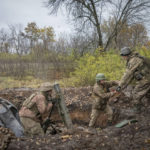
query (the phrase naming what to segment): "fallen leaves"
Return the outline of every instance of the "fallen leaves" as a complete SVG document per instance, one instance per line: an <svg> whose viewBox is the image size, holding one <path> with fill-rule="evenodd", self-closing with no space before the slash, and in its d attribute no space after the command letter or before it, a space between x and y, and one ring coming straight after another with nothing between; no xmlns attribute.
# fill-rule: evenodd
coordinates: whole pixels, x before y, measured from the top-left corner
<svg viewBox="0 0 150 150"><path fill-rule="evenodd" d="M36 145L40 145L40 142L36 141Z"/></svg>
<svg viewBox="0 0 150 150"><path fill-rule="evenodd" d="M150 139L146 139L145 142L145 143L150 144Z"/></svg>
<svg viewBox="0 0 150 150"><path fill-rule="evenodd" d="M71 139L72 137L72 135L64 135L60 137L63 139Z"/></svg>

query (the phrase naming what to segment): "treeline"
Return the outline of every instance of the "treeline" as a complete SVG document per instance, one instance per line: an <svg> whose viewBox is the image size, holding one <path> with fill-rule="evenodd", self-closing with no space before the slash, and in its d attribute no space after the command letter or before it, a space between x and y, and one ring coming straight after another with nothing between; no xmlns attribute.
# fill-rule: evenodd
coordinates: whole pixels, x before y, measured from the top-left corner
<svg viewBox="0 0 150 150"><path fill-rule="evenodd" d="M18 79L22 79L27 76L31 76L37 78L45 80L53 80L64 79L65 84L76 86L93 84L96 73L100 72L104 72L109 79L119 79L122 74L124 70L124 62L121 61L119 54L119 49L124 46L129 46L136 50L141 48L140 52L141 52L145 55L149 56L149 52L150 42L148 38L146 28L141 24L136 24L132 25L125 24L117 37L113 39L109 48L106 52L103 52L103 48L97 45L97 36L94 32L78 33L74 35L69 35L63 34L57 39L56 39L54 31L52 27L47 27L39 28L34 22L30 22L24 29L21 25L11 25L8 30L0 29L0 72L1 76L9 76L14 77ZM113 19L110 19L102 25L102 30L104 35L107 36L110 32L113 21Z"/></svg>
<svg viewBox="0 0 150 150"><path fill-rule="evenodd" d="M73 66L72 61L69 57L65 57L66 52L67 54L67 45L60 38L57 43L54 39L54 33L53 28L49 27L47 27L41 28L37 27L36 23L32 22L27 25L28 26L24 28L20 25L11 25L7 31L3 29L0 30L0 70L1 76L10 76L21 79L27 76L32 76L37 78L46 79L59 79L63 77L68 75L68 72L72 71Z"/></svg>

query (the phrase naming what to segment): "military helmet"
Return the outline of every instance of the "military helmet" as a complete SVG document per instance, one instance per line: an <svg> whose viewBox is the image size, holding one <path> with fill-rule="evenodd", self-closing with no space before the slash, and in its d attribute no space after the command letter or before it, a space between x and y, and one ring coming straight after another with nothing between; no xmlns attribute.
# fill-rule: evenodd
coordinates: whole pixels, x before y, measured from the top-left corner
<svg viewBox="0 0 150 150"><path fill-rule="evenodd" d="M131 49L129 47L125 47L121 49L120 55L123 56L127 56L131 54Z"/></svg>
<svg viewBox="0 0 150 150"><path fill-rule="evenodd" d="M53 85L49 82L44 82L46 83L42 83L40 87L40 91L42 92L46 92L49 91L53 89Z"/></svg>
<svg viewBox="0 0 150 150"><path fill-rule="evenodd" d="M101 80L105 80L106 79L103 73L98 73L96 76L96 82L100 81Z"/></svg>

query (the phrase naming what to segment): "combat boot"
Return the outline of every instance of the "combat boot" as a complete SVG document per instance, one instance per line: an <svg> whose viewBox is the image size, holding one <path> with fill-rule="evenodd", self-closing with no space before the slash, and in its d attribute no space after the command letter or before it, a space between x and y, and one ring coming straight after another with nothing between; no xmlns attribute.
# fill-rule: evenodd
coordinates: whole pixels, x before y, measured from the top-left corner
<svg viewBox="0 0 150 150"><path fill-rule="evenodd" d="M106 127L107 126L112 126L113 124L111 120L108 120L107 123Z"/></svg>

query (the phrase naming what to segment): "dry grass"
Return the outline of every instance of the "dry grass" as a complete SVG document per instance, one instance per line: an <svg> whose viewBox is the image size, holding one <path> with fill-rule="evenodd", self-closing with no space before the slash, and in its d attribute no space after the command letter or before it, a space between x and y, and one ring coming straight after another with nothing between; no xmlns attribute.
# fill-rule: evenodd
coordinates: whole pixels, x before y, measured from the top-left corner
<svg viewBox="0 0 150 150"><path fill-rule="evenodd" d="M8 88L19 87L28 87L35 88L39 87L39 86L43 81L39 79L36 79L32 77L29 76L21 80L15 78L9 77L0 77L0 90Z"/></svg>

